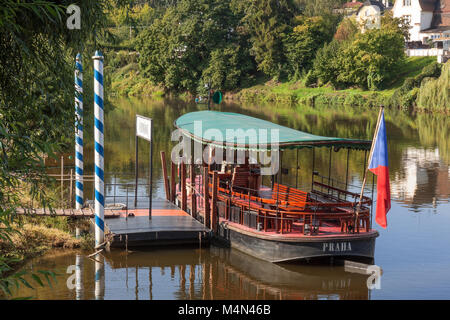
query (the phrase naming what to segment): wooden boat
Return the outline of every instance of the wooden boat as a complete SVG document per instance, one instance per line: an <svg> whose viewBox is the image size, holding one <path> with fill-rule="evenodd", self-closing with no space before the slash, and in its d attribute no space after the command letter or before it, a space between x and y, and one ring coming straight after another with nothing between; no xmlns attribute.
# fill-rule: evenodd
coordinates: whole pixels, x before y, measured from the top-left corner
<svg viewBox="0 0 450 320"><path fill-rule="evenodd" d="M307 191L280 183L281 170L275 170L271 176L271 186L262 185L262 176L263 166L255 163L251 157L253 152L280 152L280 163L284 149L309 148L313 150L313 164L315 148L324 147L336 150L347 149L368 151L372 141L318 136L275 124L270 122L240 114L211 111L200 111L186 114L176 120L175 124L186 141L196 141L189 148L192 150L185 155L178 167L179 182L172 198L178 205L211 228L218 239L250 255L272 262L283 262L325 257L365 258L374 259L375 239L379 233L372 228L371 211L372 198L349 191L325 180L313 168L311 175L311 188ZM219 149L233 154L233 162L211 163L211 159L217 155ZM239 133L257 132L258 145L248 139L237 136L232 137L227 130L243 130ZM232 151L241 151L244 155L244 161L239 163L237 153ZM209 159L205 163L204 159L205 147L209 149ZM200 158L192 151L201 145ZM271 134L260 134L262 129L269 130ZM215 133L214 137L207 131L213 129ZM171 184L175 186L173 173ZM201 130L197 127L201 122Z"/></svg>

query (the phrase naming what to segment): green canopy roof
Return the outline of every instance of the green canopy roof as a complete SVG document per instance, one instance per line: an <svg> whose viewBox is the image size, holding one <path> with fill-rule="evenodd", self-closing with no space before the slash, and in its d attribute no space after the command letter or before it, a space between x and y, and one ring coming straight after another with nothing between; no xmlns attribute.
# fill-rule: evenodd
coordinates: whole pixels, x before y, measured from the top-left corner
<svg viewBox="0 0 450 320"><path fill-rule="evenodd" d="M212 111L199 111L185 114L178 118L175 122L175 126L179 129L181 129L183 134L201 143L209 143L219 147L225 148L259 150L259 151L270 150L271 143L277 143L281 149L292 148L330 147L370 150L372 141L319 136L296 130L264 120L236 113Z"/></svg>

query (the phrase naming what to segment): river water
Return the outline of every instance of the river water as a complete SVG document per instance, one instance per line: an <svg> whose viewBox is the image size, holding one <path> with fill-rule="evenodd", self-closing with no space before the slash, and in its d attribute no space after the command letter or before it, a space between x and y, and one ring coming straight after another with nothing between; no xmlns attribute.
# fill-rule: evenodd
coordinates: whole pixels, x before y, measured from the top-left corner
<svg viewBox="0 0 450 320"><path fill-rule="evenodd" d="M367 275L346 272L343 267L312 265L277 265L255 259L236 250L214 247L200 249L195 247L139 249L127 255L122 251L114 251L96 262L86 257L87 253L79 251L55 251L30 261L23 268L31 270L50 270L58 273L57 282L51 287L21 288L14 293L15 297L32 297L38 299L444 299L450 298L450 130L448 117L443 115L415 114L389 109L385 112L387 130L392 207L388 215L388 226L385 230L373 223L380 235L376 242L375 263L384 270L377 287L368 290ZM135 115L140 114L154 119L154 155L153 198L164 198L159 151L164 150L168 156L175 143L170 141L174 120L184 113L206 109L205 105L190 104L179 100L117 99L108 104L105 116L105 183L133 183ZM345 107L335 108L302 106L295 108L289 106L221 104L213 109L247 114L318 135L351 138L372 139L378 110ZM329 150L319 147L316 151L315 170L326 176L330 172L333 179L345 181L347 154L349 158L349 182L353 191L360 191L366 153L353 151L349 154L344 150L332 153L332 167L328 168ZM311 150L303 149L298 152L288 150L283 157L283 166L287 171L282 182L308 190L310 184L312 165ZM85 171L88 175L93 169L93 146L92 121L85 120ZM139 141L139 184L147 184L149 151L147 142ZM127 189L124 185L114 187L106 185L107 201L125 202ZM79 263L79 274L67 273L68 267ZM85 187L85 197L92 199L92 187L88 183ZM368 178L367 194L371 193L373 182L371 173ZM148 187L143 186L137 191L143 198L148 192ZM299 167L296 171L297 156Z"/></svg>

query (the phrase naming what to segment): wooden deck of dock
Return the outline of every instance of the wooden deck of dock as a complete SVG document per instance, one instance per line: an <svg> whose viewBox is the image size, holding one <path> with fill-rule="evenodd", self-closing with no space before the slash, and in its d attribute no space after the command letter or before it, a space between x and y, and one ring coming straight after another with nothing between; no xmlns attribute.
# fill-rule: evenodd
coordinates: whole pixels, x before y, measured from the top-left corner
<svg viewBox="0 0 450 320"><path fill-rule="evenodd" d="M105 232L110 234L111 247L128 247L177 244L192 244L200 242L204 244L209 242L210 230L190 215L173 204L166 200L157 200L152 202L152 219L148 218L148 209L128 209L128 218L124 210L118 212L122 215L116 219L106 219L105 222L106 227Z"/></svg>
<svg viewBox="0 0 450 320"><path fill-rule="evenodd" d="M93 209L88 207L89 208L77 209L71 209L73 208L65 209L54 209L51 211L48 209L44 209L40 208L36 209L32 209L18 208L15 213L19 215L38 216L61 216L79 218L93 218L95 214ZM104 214L105 218L117 218L121 215L119 210L115 209L105 209Z"/></svg>
<svg viewBox="0 0 450 320"><path fill-rule="evenodd" d="M174 244L189 244L200 243L205 244L209 242L210 234L210 229L206 227L186 212L182 210L174 204L164 199L157 199L152 202L152 220L148 216L149 208L127 209L120 208L110 209L105 208L104 214L105 220L105 233L109 235L109 239L111 247L128 247ZM72 209L54 209L51 211L47 209L27 209L21 208L16 211L18 215L39 216L61 216L79 218L90 218L93 226L94 210L89 207L80 210Z"/></svg>

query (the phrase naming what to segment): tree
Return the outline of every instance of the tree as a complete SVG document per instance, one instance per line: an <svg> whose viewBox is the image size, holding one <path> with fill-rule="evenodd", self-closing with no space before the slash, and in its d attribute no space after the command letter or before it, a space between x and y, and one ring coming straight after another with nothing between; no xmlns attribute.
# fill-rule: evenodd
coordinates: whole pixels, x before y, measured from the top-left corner
<svg viewBox="0 0 450 320"><path fill-rule="evenodd" d="M222 90L229 91L242 86L242 82L246 75L252 73L255 69L255 65L249 55L248 48L241 46L232 44L225 48L217 49L212 51L210 61L207 68L204 69L202 75L202 80L200 84L203 89L203 84L210 83L212 88Z"/></svg>
<svg viewBox="0 0 450 320"><path fill-rule="evenodd" d="M81 30L69 30L66 25L66 8L74 1L28 1L4 0L0 12L0 202L0 239L10 242L10 236L19 231L12 226L15 216L16 208L20 205L24 190L24 184L29 187L29 197L44 207L48 207L48 199L43 186L49 182L45 170L43 156L47 155L51 157L57 152L73 143L74 123L74 59L76 52L84 48L90 50L89 57L94 53L90 44L96 43L95 35L101 35L99 29L104 21L103 10L107 3L103 1L86 0L79 3L81 10ZM7 293L12 283L17 284L20 279L5 277L2 273L9 270L10 260L0 254L0 289Z"/></svg>
<svg viewBox="0 0 450 320"><path fill-rule="evenodd" d="M300 16L296 18L297 24L293 29L283 40L287 62L286 68L288 73L291 78L297 79L301 76L301 71L305 70L309 70L312 66L314 58L318 49L331 40L335 31L336 26L330 23L330 20L326 21L322 16L314 17L306 17Z"/></svg>
<svg viewBox="0 0 450 320"><path fill-rule="evenodd" d="M339 7L348 0L295 0L296 5L302 13L303 15L311 17L324 15L329 16L333 14L334 9Z"/></svg>
<svg viewBox="0 0 450 320"><path fill-rule="evenodd" d="M338 80L341 72L341 68L340 61L341 54L340 52L344 45L344 44L334 39L329 43L325 44L317 53L316 57L314 61L313 71L315 76L324 84L330 83L336 88L344 87L345 85Z"/></svg>
<svg viewBox="0 0 450 320"><path fill-rule="evenodd" d="M341 41L343 41L351 39L355 37L355 36L359 31L358 26L354 18L346 18L341 21L341 22L337 28L336 32L334 36L334 39Z"/></svg>
<svg viewBox="0 0 450 320"><path fill-rule="evenodd" d="M249 52L246 48L246 35L239 26L241 15L233 13L230 7L230 1L210 0L182 0L173 8L168 8L162 18L157 20L147 29L140 34L137 41L137 47L140 53L140 66L146 76L150 78L152 82L162 85L166 90L179 92L186 91L195 93L207 76L212 77L214 72L224 73L218 63L230 64L239 69L239 63L244 62L243 72L248 70ZM216 81L227 88L231 88L231 83L239 83L235 80L223 82L223 74L215 76ZM233 48L239 51L236 53L232 53ZM243 76L242 72L238 72L239 77Z"/></svg>
<svg viewBox="0 0 450 320"><path fill-rule="evenodd" d="M389 82L397 73L404 62L405 57L404 50L404 39L402 26L392 22L392 18L388 16L382 18L381 23L381 28L367 30L363 33L356 33L353 37L349 35L347 40L343 39L342 41L334 40L332 45L325 47L317 54L317 62L314 63L317 75L322 82L330 82L336 87L346 87L354 85L364 88L373 89L380 89L384 84ZM333 77L327 76L327 67L332 71Z"/></svg>
<svg viewBox="0 0 450 320"><path fill-rule="evenodd" d="M286 58L283 51L283 39L288 31L295 13L295 8L291 0L233 0L233 7L236 13L243 13L242 23L249 35L252 46L251 53L255 58L259 70L265 74L273 78L278 78L282 77Z"/></svg>
<svg viewBox="0 0 450 320"><path fill-rule="evenodd" d="M395 30L403 35L405 41L409 41L410 33L409 33L411 26L410 27L410 22L405 16L399 17L393 17L393 12L391 9L390 11L386 11L382 17L381 18L381 24L383 28L391 30Z"/></svg>
<svg viewBox="0 0 450 320"><path fill-rule="evenodd" d="M403 35L395 29L382 27L379 29L371 29L362 34L358 34L355 40L348 46L342 50L341 64L342 68L338 80L345 83L351 83L364 88L375 89L380 89L383 84L391 79L396 75L404 61L405 56L403 47L404 47Z"/></svg>

